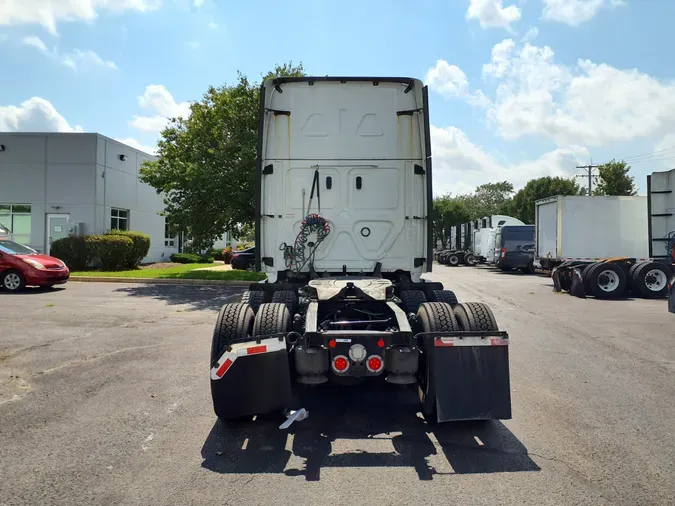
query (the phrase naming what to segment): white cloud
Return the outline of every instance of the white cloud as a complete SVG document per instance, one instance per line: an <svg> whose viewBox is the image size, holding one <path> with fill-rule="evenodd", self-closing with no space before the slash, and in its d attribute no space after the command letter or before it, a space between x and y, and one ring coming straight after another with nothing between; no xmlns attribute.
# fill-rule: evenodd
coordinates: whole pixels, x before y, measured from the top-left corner
<svg viewBox="0 0 675 506"><path fill-rule="evenodd" d="M471 142L463 131L455 127L442 128L431 126L432 151L434 158L434 191L437 195L446 193L459 194L472 192L478 185L490 182L507 180L513 183L516 190L522 187L531 179L546 176L554 176L569 177L573 174L578 163L588 158L588 151L583 147L574 145L554 150L544 154L535 160L524 161L519 163L501 163L492 156Z"/></svg>
<svg viewBox="0 0 675 506"><path fill-rule="evenodd" d="M625 0L543 0L544 5L543 18L551 21L555 21L567 24L573 26L577 26L588 21L594 17L602 7L607 6L613 8L625 5Z"/></svg>
<svg viewBox="0 0 675 506"><path fill-rule="evenodd" d="M206 0L193 0L193 3L194 7L198 8L204 5L205 1Z"/></svg>
<svg viewBox="0 0 675 506"><path fill-rule="evenodd" d="M429 69L425 77L425 83L432 90L446 97L457 98L461 98L474 105L482 107L487 107L491 105L490 102L480 89L475 92L469 92L469 85L467 75L458 67L450 64L444 60L438 60L435 66Z"/></svg>
<svg viewBox="0 0 675 506"><path fill-rule="evenodd" d="M492 53L491 62L483 65L482 73L484 77L489 76L500 78L504 76L509 69L511 53L512 53L515 47L515 42L511 39L506 39L493 46Z"/></svg>
<svg viewBox="0 0 675 506"><path fill-rule="evenodd" d="M209 22L208 25L209 28L214 29L218 29L219 27L219 25L217 23L213 22Z"/></svg>
<svg viewBox="0 0 675 506"><path fill-rule="evenodd" d="M537 38L539 34L539 28L535 26L536 27L531 27L521 39L521 42L530 42Z"/></svg>
<svg viewBox="0 0 675 506"><path fill-rule="evenodd" d="M56 46L51 51L39 37L35 36L27 36L22 39L21 44L35 48L40 52L49 58L59 62L64 65L76 70L80 67L102 67L114 70L118 70L117 65L113 61L103 59L95 52L91 50L81 50L76 48L69 52L64 53L60 53Z"/></svg>
<svg viewBox="0 0 675 506"><path fill-rule="evenodd" d="M521 18L521 10L515 5L510 5L504 8L503 0L470 0L470 4L466 14L467 19L478 19L482 28L488 28L499 27L509 29L511 24L517 21Z"/></svg>
<svg viewBox="0 0 675 506"><path fill-rule="evenodd" d="M156 155L156 147L152 147L145 145L141 144L140 142L133 138L128 137L126 138L115 138L115 140L122 143L144 152L145 153L153 155Z"/></svg>
<svg viewBox="0 0 675 506"><path fill-rule="evenodd" d="M148 85L145 90L144 94L138 98L138 103L141 108L149 110L152 114L149 116L141 116L135 115L130 122L130 125L139 130L145 132L158 133L167 125L169 118L180 117L187 118L190 114L190 106L189 102L185 102L177 103L169 91L162 85Z"/></svg>
<svg viewBox="0 0 675 506"><path fill-rule="evenodd" d="M50 34L57 35L57 22L66 21L93 21L99 14L99 10L117 13L129 10L144 12L155 10L161 6L162 0L0 0L0 25L41 24Z"/></svg>
<svg viewBox="0 0 675 506"><path fill-rule="evenodd" d="M0 131L5 131L14 132L18 131L29 132L80 132L84 130L79 126L72 127L68 122L55 108L49 101L39 97L33 97L18 106L0 106Z"/></svg>
<svg viewBox="0 0 675 506"><path fill-rule="evenodd" d="M498 87L494 107L489 113L489 118L494 121L501 136L507 139L514 139L527 135L541 135L550 137L560 145L579 143L590 145L600 145L631 140L660 134L675 125L675 83L660 81L637 70L620 70L606 64L597 64L588 60L579 60L573 69L554 62L554 51L547 46L539 48L526 43L519 53L512 53L505 64L505 78Z"/></svg>

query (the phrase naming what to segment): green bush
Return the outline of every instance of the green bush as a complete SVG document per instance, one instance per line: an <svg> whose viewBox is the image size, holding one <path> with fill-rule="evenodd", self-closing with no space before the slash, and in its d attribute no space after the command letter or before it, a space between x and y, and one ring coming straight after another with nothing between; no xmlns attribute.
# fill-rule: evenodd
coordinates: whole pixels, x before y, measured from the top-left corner
<svg viewBox="0 0 675 506"><path fill-rule="evenodd" d="M227 264L231 264L231 263L233 256L233 250L231 247L227 247L222 253L224 263Z"/></svg>
<svg viewBox="0 0 675 506"><path fill-rule="evenodd" d="M215 260L223 261L223 257L224 251L225 250L213 249L209 252L209 255L213 257L214 261Z"/></svg>
<svg viewBox="0 0 675 506"><path fill-rule="evenodd" d="M50 255L62 260L71 270L84 270L88 267L92 260L92 256L85 237L80 237L70 236L55 241L51 244L50 251Z"/></svg>
<svg viewBox="0 0 675 506"><path fill-rule="evenodd" d="M171 261L173 262L186 264L191 263L213 263L214 260L212 256L206 255L200 255L189 253L175 253L170 256Z"/></svg>
<svg viewBox="0 0 675 506"><path fill-rule="evenodd" d="M237 250L240 251L247 249L248 249L254 246L254 243L252 242L239 242L237 245Z"/></svg>
<svg viewBox="0 0 675 506"><path fill-rule="evenodd" d="M93 258L99 259L103 270L108 270L112 271L121 270L128 267L135 258L134 249L134 241L129 237L118 235L109 235L94 235L85 237L85 241L88 249Z"/></svg>
<svg viewBox="0 0 675 506"><path fill-rule="evenodd" d="M128 256L126 266L129 268L134 268L146 257L149 251L151 243L151 239L149 235L136 231L112 230L105 234L111 236L122 236L130 238L132 240L133 244L132 250Z"/></svg>

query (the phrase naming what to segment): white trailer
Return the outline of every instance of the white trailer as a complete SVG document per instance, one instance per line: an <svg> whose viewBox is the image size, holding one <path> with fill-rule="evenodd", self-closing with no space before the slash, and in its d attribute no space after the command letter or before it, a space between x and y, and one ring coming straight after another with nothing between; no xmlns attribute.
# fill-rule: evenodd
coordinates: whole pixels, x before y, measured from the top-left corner
<svg viewBox="0 0 675 506"><path fill-rule="evenodd" d="M512 225L526 225L521 220L505 215L492 215L477 221L479 228L475 229L473 234L472 249L474 256L478 259L480 263L494 263L497 252L495 241L498 229L503 226Z"/></svg>
<svg viewBox="0 0 675 506"><path fill-rule="evenodd" d="M589 293L599 298L621 297L629 288L635 293L645 297L664 296L671 271L670 265L653 262L650 256L648 221L648 197L638 196L555 196L535 202L535 268L552 269L556 288L570 290L576 273L583 288L584 295Z"/></svg>

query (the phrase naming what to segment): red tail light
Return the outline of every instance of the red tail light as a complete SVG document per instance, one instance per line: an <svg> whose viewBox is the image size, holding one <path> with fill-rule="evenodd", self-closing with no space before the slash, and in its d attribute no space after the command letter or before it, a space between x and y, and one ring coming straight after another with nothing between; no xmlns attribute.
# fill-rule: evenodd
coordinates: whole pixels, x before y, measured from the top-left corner
<svg viewBox="0 0 675 506"><path fill-rule="evenodd" d="M343 373L347 370L349 366L349 362L347 357L341 355L334 358L332 362L332 366L335 372L339 373Z"/></svg>
<svg viewBox="0 0 675 506"><path fill-rule="evenodd" d="M501 258L505 258L506 256L506 250L507 249L503 248L501 250Z"/></svg>
<svg viewBox="0 0 675 506"><path fill-rule="evenodd" d="M378 356L372 356L368 359L367 363L367 367L370 372L378 372L382 370L384 364L383 363L382 359Z"/></svg>

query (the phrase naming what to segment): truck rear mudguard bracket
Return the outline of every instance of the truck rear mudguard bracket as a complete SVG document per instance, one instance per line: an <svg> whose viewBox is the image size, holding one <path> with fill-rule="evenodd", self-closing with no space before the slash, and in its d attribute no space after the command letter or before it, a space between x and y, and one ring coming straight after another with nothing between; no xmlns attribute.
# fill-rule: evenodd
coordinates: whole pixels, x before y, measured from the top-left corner
<svg viewBox="0 0 675 506"><path fill-rule="evenodd" d="M427 345L433 341L433 346L427 346L424 351L430 354L431 368L435 385L437 416L437 422L491 419L511 419L512 415L511 407L508 345L509 341L507 332L446 332L418 334L416 338L432 337L423 340Z"/></svg>

